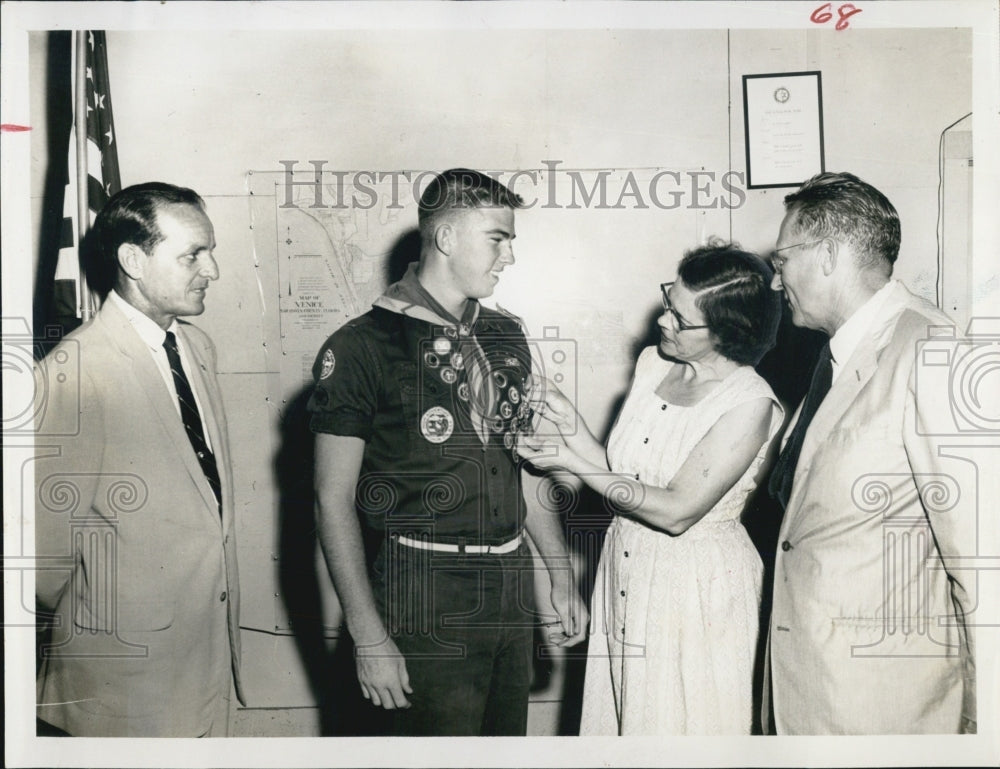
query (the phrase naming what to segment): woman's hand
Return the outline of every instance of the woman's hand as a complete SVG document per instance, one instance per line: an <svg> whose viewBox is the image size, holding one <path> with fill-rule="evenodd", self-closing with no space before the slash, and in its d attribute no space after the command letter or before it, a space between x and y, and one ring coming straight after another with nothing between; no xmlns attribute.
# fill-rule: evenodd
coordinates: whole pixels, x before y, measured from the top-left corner
<svg viewBox="0 0 1000 769"><path fill-rule="evenodd" d="M579 415L573 404L559 389L554 382L544 377L538 382L539 399L533 400L531 405L539 415L554 425L561 431L574 432L579 420Z"/></svg>
<svg viewBox="0 0 1000 769"><path fill-rule="evenodd" d="M572 460L574 456L564 443L550 438L522 433L518 437L515 447L518 455L540 469L564 469L571 470Z"/></svg>

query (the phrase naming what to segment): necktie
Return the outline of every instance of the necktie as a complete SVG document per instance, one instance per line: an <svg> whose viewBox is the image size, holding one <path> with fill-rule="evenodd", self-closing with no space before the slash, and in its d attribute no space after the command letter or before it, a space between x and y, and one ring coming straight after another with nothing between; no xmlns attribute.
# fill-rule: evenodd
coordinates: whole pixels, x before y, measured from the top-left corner
<svg viewBox="0 0 1000 769"><path fill-rule="evenodd" d="M821 349L813 374L809 390L806 394L800 414L790 436L777 460L769 481L768 489L771 495L779 501L783 508L787 507L791 492L796 467L806 432L812 419L830 388L832 380L832 359L829 343Z"/></svg>
<svg viewBox="0 0 1000 769"><path fill-rule="evenodd" d="M186 432L204 473L219 503L221 514L221 483L214 455L209 448L205 440L201 419L194 396L180 359L175 336L172 332L167 331L163 345L166 352L179 402L182 419Z"/></svg>

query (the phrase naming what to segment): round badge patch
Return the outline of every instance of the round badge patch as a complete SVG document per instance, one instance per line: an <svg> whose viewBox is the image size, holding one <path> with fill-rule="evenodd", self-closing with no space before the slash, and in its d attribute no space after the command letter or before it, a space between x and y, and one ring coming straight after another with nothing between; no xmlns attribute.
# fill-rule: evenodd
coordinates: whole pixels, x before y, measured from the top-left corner
<svg viewBox="0 0 1000 769"><path fill-rule="evenodd" d="M460 352L456 352L451 355L450 360L452 367L457 370L461 370L464 365L464 357Z"/></svg>
<svg viewBox="0 0 1000 769"><path fill-rule="evenodd" d="M499 389L504 389L507 385L507 379L505 375L501 372L493 372L494 381Z"/></svg>
<svg viewBox="0 0 1000 769"><path fill-rule="evenodd" d="M516 386L511 386L508 392L508 395L511 402L516 405L520 402L521 395Z"/></svg>
<svg viewBox="0 0 1000 769"><path fill-rule="evenodd" d="M470 397L470 390L469 386L467 382L462 382L459 386L457 390L458 397L464 401L468 401Z"/></svg>
<svg viewBox="0 0 1000 769"><path fill-rule="evenodd" d="M452 435L454 428L454 418L444 407L434 406L426 411L421 417L420 426L421 433L426 440L432 443L437 444L444 442Z"/></svg>
<svg viewBox="0 0 1000 769"><path fill-rule="evenodd" d="M453 368L445 366L441 369L440 374L443 381L448 384L453 384L457 379L457 374Z"/></svg>
<svg viewBox="0 0 1000 769"><path fill-rule="evenodd" d="M440 364L439 358L435 353L431 352L426 352L424 355L424 359L425 365L429 368L437 368Z"/></svg>
<svg viewBox="0 0 1000 769"><path fill-rule="evenodd" d="M447 339L443 337L438 337L433 342L433 348L434 352L441 356L447 355L451 349L451 342Z"/></svg>
<svg viewBox="0 0 1000 769"><path fill-rule="evenodd" d="M321 365L320 379L326 379L333 373L335 366L335 357L333 351L327 348L324 353L322 358Z"/></svg>
<svg viewBox="0 0 1000 769"><path fill-rule="evenodd" d="M502 418L506 420L511 418L513 412L513 408L509 402L504 401L500 405L500 414Z"/></svg>

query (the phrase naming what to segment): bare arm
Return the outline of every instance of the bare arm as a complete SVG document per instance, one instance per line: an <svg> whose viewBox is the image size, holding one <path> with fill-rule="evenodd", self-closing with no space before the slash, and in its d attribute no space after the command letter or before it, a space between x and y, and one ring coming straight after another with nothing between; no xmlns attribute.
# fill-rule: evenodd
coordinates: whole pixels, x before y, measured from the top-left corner
<svg viewBox="0 0 1000 769"><path fill-rule="evenodd" d="M319 539L336 592L343 608L348 629L355 643L357 674L364 696L375 705L390 709L410 706L406 694L411 694L405 660L388 634L377 609L373 591L368 577L361 531L354 502L364 449L364 441L358 438L321 433L316 436L316 470L317 512Z"/></svg>
<svg viewBox="0 0 1000 769"><path fill-rule="evenodd" d="M527 502L528 512L525 525L548 571L551 585L550 599L562 625L562 633L551 635L550 640L558 646L572 646L585 639L588 623L589 613L576 585L572 567L565 543L559 512L541 500L551 498L546 489L553 481L545 476L538 476L522 471L522 484Z"/></svg>
<svg viewBox="0 0 1000 769"><path fill-rule="evenodd" d="M523 439L518 446L519 453L539 467L561 467L579 476L588 486L617 503L621 513L674 535L681 534L700 520L728 491L746 471L767 439L773 405L769 398L760 398L740 405L723 415L700 441L665 488L645 485L630 476L610 472L550 440Z"/></svg>

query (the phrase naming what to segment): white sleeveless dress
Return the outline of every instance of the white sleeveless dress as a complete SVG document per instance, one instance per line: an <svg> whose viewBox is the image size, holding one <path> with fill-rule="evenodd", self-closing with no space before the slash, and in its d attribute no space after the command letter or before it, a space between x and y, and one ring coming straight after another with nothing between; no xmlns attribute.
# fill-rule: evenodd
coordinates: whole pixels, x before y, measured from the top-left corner
<svg viewBox="0 0 1000 769"><path fill-rule="evenodd" d="M644 485L666 487L696 445L722 415L741 404L762 397L774 401L768 440L744 475L699 522L677 537L617 515L609 526L597 572L591 610L591 626L581 722L582 735L749 735L752 721L752 681L763 570L761 560L739 519L771 440L782 423L782 410L768 384L749 365L738 368L698 404L688 407L669 404L654 392L674 363L663 360L652 346L639 356L632 386L608 442L608 458L612 471L637 477Z"/></svg>

